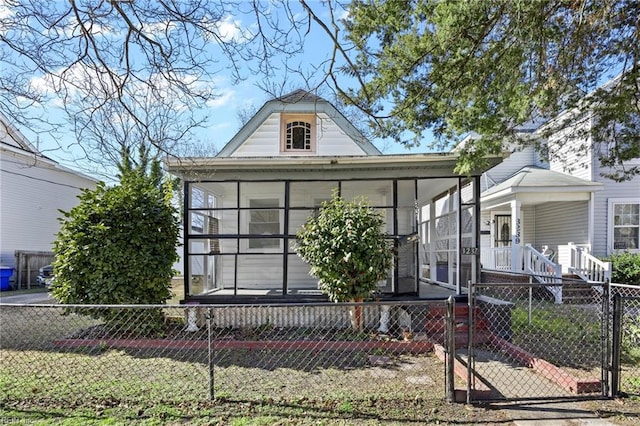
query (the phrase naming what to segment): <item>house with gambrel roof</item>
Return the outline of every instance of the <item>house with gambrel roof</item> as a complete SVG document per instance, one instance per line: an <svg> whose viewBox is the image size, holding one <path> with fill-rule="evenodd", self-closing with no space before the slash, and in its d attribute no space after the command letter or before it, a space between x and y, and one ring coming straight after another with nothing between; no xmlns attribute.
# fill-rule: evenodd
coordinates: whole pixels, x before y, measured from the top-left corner
<svg viewBox="0 0 640 426"><path fill-rule="evenodd" d="M336 189L346 199L363 196L385 217L385 234L397 253L393 269L379 288L381 298L417 298L425 296L424 287L437 282L458 293L467 281L479 279L480 177L485 170L475 170L467 177L453 172L457 158L456 153L384 155L327 100L299 89L287 95L268 101L220 151L216 157L184 158L167 158L166 164L169 171L184 181L184 270L185 301L215 302L236 300L266 303L276 301L325 300L318 289L317 280L309 275L309 267L295 254L295 236L298 229ZM499 163L502 157L489 158L491 165Z"/></svg>

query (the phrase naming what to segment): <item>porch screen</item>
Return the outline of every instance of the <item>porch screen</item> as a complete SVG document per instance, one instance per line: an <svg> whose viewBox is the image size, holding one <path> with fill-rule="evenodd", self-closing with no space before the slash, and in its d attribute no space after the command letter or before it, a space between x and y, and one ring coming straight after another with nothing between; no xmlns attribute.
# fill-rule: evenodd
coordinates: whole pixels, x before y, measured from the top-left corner
<svg viewBox="0 0 640 426"><path fill-rule="evenodd" d="M280 233L279 206L279 199L251 199L249 202L250 211L249 232L252 236L265 236L276 235ZM251 238L249 241L249 248L253 249L268 248L280 248L280 240L269 238Z"/></svg>

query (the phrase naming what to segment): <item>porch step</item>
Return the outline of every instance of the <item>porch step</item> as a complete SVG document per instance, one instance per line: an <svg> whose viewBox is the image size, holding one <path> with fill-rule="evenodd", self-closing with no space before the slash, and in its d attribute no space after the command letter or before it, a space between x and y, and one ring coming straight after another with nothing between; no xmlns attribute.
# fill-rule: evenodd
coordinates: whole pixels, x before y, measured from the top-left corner
<svg viewBox="0 0 640 426"><path fill-rule="evenodd" d="M444 345L446 333L446 320L447 310L445 306L431 306L425 316L425 334L433 341ZM467 304L460 303L455 305L454 310L456 328L455 333L455 342L456 348L465 348L468 344L469 322L469 308ZM489 322L482 314L480 307L475 307L474 312L475 323L474 334L476 343L484 343L489 341L491 334L489 330L490 326Z"/></svg>
<svg viewBox="0 0 640 426"><path fill-rule="evenodd" d="M571 282L572 283L567 283L563 286L562 297L562 302L565 304L592 304L599 296L593 286L587 283Z"/></svg>

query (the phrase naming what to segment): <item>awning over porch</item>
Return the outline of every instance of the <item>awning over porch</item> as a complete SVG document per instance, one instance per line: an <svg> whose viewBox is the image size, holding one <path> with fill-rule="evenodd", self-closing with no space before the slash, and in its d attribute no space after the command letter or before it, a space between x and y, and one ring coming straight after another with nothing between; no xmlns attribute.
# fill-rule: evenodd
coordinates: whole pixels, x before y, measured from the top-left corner
<svg viewBox="0 0 640 426"><path fill-rule="evenodd" d="M575 242L582 245L589 245L593 237L593 193L603 189L603 184L582 179L562 173L533 166L526 166L506 180L484 191L480 197L483 226L481 242L482 248L482 263L484 269L537 274L543 276L550 274L555 277L561 276L563 267L567 269L567 259L559 259L559 247Z"/></svg>
<svg viewBox="0 0 640 426"><path fill-rule="evenodd" d="M488 189L481 194L481 204L483 210L489 210L497 206L507 204L515 200L519 201L523 204L534 204L555 201L582 201L589 200L592 192L603 190L603 184L589 181L558 172L533 166L526 166L508 179Z"/></svg>

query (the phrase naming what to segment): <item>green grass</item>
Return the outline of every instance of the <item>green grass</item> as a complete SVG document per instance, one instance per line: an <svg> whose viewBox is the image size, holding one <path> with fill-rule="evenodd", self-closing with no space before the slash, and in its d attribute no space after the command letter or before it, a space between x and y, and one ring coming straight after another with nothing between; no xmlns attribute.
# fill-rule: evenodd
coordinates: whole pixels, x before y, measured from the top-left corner
<svg viewBox="0 0 640 426"><path fill-rule="evenodd" d="M598 368L600 364L601 338L601 325L597 313L586 310L580 306L572 307L565 305L548 304L532 308L530 319L527 307L516 306L512 309L511 320L511 330L513 334L513 343L530 352L558 366L571 368L582 369Z"/></svg>
<svg viewBox="0 0 640 426"><path fill-rule="evenodd" d="M504 420L504 414L496 412L462 410L444 402L443 365L433 356L398 356L396 365L387 369L368 367L364 365L340 368L329 366L309 369L286 367L290 353L275 352L255 354L243 361L238 353L234 358L223 360L214 372L216 400L209 402L206 351L200 356L195 351L157 354L142 351L106 350L95 353L11 350L3 349L0 353L0 420L13 419L30 424L80 425L103 424L217 424L282 425L341 424L424 424L454 421L459 424L471 424ZM427 374L434 384L427 386L408 383L404 375ZM307 363L316 358L317 354L309 352L298 357L307 356ZM261 357L270 361L261 363L255 361Z"/></svg>

